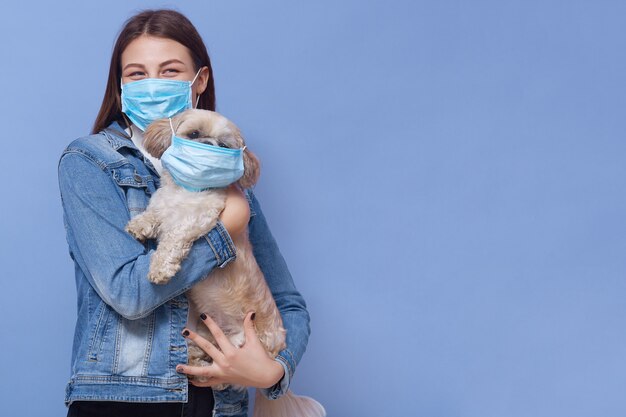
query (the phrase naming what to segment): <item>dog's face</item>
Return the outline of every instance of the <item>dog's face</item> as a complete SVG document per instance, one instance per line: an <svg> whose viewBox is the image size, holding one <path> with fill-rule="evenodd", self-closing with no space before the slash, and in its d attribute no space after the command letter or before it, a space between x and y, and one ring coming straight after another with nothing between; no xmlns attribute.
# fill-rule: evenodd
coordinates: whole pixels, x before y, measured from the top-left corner
<svg viewBox="0 0 626 417"><path fill-rule="evenodd" d="M176 136L195 141L216 146L237 149L243 148L245 144L242 136L237 126L220 114L209 110L189 109L173 117L172 124ZM168 119L160 119L149 125L144 133L143 146L153 157L160 158L171 143L172 130ZM243 153L244 167L244 174L238 183L244 188L249 188L257 182L260 171L259 162L255 155L246 148Z"/></svg>

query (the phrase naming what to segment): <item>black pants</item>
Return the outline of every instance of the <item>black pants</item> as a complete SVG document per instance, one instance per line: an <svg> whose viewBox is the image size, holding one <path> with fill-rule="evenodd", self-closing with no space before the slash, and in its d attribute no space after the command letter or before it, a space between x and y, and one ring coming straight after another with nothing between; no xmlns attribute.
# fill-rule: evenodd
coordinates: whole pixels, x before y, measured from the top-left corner
<svg viewBox="0 0 626 417"><path fill-rule="evenodd" d="M188 403L137 403L102 401L75 401L70 405L67 417L208 417L212 416L212 412L214 405L213 393L211 387L203 388L189 385Z"/></svg>

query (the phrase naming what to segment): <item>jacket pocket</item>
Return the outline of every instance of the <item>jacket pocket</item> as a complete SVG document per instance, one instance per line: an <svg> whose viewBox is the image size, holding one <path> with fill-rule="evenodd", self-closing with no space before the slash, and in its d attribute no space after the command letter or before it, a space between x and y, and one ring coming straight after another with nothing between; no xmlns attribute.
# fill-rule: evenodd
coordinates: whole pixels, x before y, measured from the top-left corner
<svg viewBox="0 0 626 417"><path fill-rule="evenodd" d="M89 348L87 356L89 361L96 362L98 361L111 326L111 312L107 305L102 301L100 301L99 305L95 312L95 322L93 326L92 331Z"/></svg>
<svg viewBox="0 0 626 417"><path fill-rule="evenodd" d="M140 175L132 164L127 163L111 169L112 176L114 180L123 191L126 198L127 205L131 218L144 211L148 204L151 195L155 188L154 178L150 175Z"/></svg>

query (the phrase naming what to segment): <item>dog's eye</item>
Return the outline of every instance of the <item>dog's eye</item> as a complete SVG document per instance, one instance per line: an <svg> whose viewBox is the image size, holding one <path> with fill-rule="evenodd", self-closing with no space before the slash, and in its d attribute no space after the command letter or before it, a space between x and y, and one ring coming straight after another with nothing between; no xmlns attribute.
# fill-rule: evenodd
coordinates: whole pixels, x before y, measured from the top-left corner
<svg viewBox="0 0 626 417"><path fill-rule="evenodd" d="M189 139L196 139L200 137L200 132L198 130L194 130L188 134Z"/></svg>

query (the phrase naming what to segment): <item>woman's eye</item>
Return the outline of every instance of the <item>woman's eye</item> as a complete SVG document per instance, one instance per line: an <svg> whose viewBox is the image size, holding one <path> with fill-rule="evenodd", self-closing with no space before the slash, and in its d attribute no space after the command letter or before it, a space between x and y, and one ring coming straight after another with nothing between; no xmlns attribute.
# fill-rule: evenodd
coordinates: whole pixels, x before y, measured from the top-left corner
<svg viewBox="0 0 626 417"><path fill-rule="evenodd" d="M198 130L194 130L188 134L188 137L191 139L196 139L200 136L200 132Z"/></svg>
<svg viewBox="0 0 626 417"><path fill-rule="evenodd" d="M164 70L164 73L175 74L179 74L177 73L181 72L176 69L173 69L172 68Z"/></svg>
<svg viewBox="0 0 626 417"><path fill-rule="evenodd" d="M225 143L221 142L218 142L218 145L219 147L228 148L228 147Z"/></svg>

